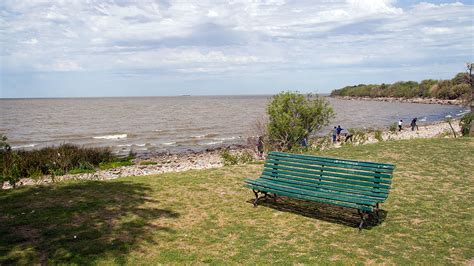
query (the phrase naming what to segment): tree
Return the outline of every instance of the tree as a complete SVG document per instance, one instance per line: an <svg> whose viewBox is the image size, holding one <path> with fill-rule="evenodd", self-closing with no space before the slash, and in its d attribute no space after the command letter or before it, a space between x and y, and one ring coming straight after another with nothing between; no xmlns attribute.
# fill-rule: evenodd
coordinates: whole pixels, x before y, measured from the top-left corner
<svg viewBox="0 0 474 266"><path fill-rule="evenodd" d="M468 84L469 84L470 88L470 93L467 94L468 96L466 100L466 105L470 105L470 116L473 117L474 115L474 85L473 80L472 71L474 67L474 63L470 62L471 63L466 63L467 71L465 76ZM474 123L472 122L471 121L469 135L474 137Z"/></svg>
<svg viewBox="0 0 474 266"><path fill-rule="evenodd" d="M273 96L272 101L267 105L268 123L268 140L270 145L274 148L280 150L290 150L295 146L299 144L303 139L308 137L319 130L323 127L329 124L330 119L334 117L334 113L332 108L326 99L312 94L304 95L297 92L289 92L283 92Z"/></svg>
<svg viewBox="0 0 474 266"><path fill-rule="evenodd" d="M18 155L14 152L12 150L10 146L7 142L7 136L1 136L0 139L0 190L4 181L8 182L15 188L17 183L20 179L20 175L17 163L18 159Z"/></svg>

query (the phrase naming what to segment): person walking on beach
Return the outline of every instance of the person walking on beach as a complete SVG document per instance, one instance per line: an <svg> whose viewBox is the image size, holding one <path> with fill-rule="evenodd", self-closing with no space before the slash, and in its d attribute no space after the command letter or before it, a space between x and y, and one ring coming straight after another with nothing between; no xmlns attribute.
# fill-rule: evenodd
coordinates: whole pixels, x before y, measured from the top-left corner
<svg viewBox="0 0 474 266"><path fill-rule="evenodd" d="M337 139L336 140L337 134L337 128L335 125L334 128L332 132L332 137L333 143L335 143Z"/></svg>
<svg viewBox="0 0 474 266"><path fill-rule="evenodd" d="M340 141L340 138L342 130L343 130L339 124L336 129L336 137L337 141Z"/></svg>
<svg viewBox="0 0 474 266"><path fill-rule="evenodd" d="M413 118L413 120L411 122L411 129L413 132L415 128L415 126L418 131L418 127L416 123L417 122L417 118Z"/></svg>
<svg viewBox="0 0 474 266"><path fill-rule="evenodd" d="M263 141L263 137L261 136L259 136L257 142L257 147L258 155L260 159L263 159L264 147Z"/></svg>
<svg viewBox="0 0 474 266"><path fill-rule="evenodd" d="M398 125L399 131L401 131L402 130L403 120L399 120Z"/></svg>

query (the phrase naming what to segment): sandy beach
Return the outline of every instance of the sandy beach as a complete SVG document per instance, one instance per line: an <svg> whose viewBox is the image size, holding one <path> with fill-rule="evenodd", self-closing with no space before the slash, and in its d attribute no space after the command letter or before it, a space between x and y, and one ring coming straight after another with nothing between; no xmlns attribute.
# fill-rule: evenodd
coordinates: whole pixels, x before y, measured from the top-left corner
<svg viewBox="0 0 474 266"><path fill-rule="evenodd" d="M172 154L149 155L137 157L133 161L134 165L99 171L92 173L56 176L54 182L59 182L65 180L104 180L113 179L126 176L139 176L150 175L173 172L214 168L218 168L224 166L220 155L224 149L228 149L232 153L241 153L245 151L249 151L255 155L254 147L248 147L240 145L225 146L214 149L199 152ZM430 124L419 125L418 130L412 131L409 125L404 126L402 131L391 132L386 128L382 134L383 141L402 140L418 138L433 138L437 137L452 138L453 136L451 128L447 122L438 122ZM19 186L28 185L36 185L52 183L53 181L50 176L45 176L40 179L22 178L18 184ZM363 145L378 142L374 133L367 133L367 140L362 143L355 142L354 145ZM459 120L453 120L451 123L457 135L460 136ZM332 149L341 147L341 143L336 143L323 148L326 149ZM152 165L141 165L142 161L152 162ZM2 188L9 189L10 185L5 182Z"/></svg>

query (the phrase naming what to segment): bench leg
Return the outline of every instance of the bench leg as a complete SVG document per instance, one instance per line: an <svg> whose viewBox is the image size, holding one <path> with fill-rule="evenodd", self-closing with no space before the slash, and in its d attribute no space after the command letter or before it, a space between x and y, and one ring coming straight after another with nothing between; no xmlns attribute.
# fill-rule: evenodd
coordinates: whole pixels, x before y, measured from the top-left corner
<svg viewBox="0 0 474 266"><path fill-rule="evenodd" d="M364 214L365 214L362 210L362 213L359 209L358 212L361 218L361 221L359 225L359 231L361 231L365 222L366 219Z"/></svg>
<svg viewBox="0 0 474 266"><path fill-rule="evenodd" d="M376 204L375 212L375 216L377 220L377 222L380 222L379 207L379 203Z"/></svg>
<svg viewBox="0 0 474 266"><path fill-rule="evenodd" d="M255 199L253 204L255 208L257 206L259 198L258 191L253 190L253 191L255 195Z"/></svg>

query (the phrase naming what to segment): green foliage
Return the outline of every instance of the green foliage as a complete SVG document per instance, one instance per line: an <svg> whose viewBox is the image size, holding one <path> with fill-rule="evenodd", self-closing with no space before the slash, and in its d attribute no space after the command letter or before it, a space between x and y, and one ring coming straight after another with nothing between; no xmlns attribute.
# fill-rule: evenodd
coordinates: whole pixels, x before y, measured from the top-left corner
<svg viewBox="0 0 474 266"><path fill-rule="evenodd" d="M368 139L368 135L366 131L362 129L352 128L348 129L348 130L353 136L353 143L364 144Z"/></svg>
<svg viewBox="0 0 474 266"><path fill-rule="evenodd" d="M79 167L73 169L68 172L70 174L76 174L87 173L91 173L95 172L95 166L88 162L82 162L84 163L80 163Z"/></svg>
<svg viewBox="0 0 474 266"><path fill-rule="evenodd" d="M474 119L474 114L471 112L466 114L460 119L461 134L464 136L468 136L470 132L470 129Z"/></svg>
<svg viewBox="0 0 474 266"><path fill-rule="evenodd" d="M424 80L419 83L412 81L403 82L401 81L391 84L383 84L379 85L375 84L361 84L354 86L348 86L332 91L331 96L369 97L389 97L404 98L425 97L429 97L441 99L461 99L466 97L469 93L468 75L465 73L459 73L451 80Z"/></svg>
<svg viewBox="0 0 474 266"><path fill-rule="evenodd" d="M397 123L394 123L389 126L389 131L392 133L396 133L398 129Z"/></svg>
<svg viewBox="0 0 474 266"><path fill-rule="evenodd" d="M157 162L149 161L142 161L138 164L143 165L157 165Z"/></svg>
<svg viewBox="0 0 474 266"><path fill-rule="evenodd" d="M271 147L277 150L289 150L298 145L303 138L307 137L316 132L329 123L330 119L334 117L333 109L325 99L312 94L304 95L297 92L291 92L283 92L273 96L272 100L267 107L267 113L269 118L268 129L268 140Z"/></svg>
<svg viewBox="0 0 474 266"><path fill-rule="evenodd" d="M109 163L120 161L120 159L113 155L109 149L105 148L92 148L80 147L68 144L64 144L57 147L51 147L35 150L25 150L13 151L6 142L6 137L2 137L0 144L0 150L1 170L0 181L8 181L13 187L20 178L38 178L44 175L51 175L54 182L54 177L69 173L73 174L78 173L87 173L94 172L100 164ZM123 164L121 161L119 164Z"/></svg>
<svg viewBox="0 0 474 266"><path fill-rule="evenodd" d="M374 131L374 138L378 141L380 142L383 141L383 136L382 138L383 132L383 131L379 129L378 129Z"/></svg>
<svg viewBox="0 0 474 266"><path fill-rule="evenodd" d="M130 166L134 163L129 160L122 160L120 161L105 162L99 163L99 168L100 170L104 170L116 168L124 166Z"/></svg>
<svg viewBox="0 0 474 266"><path fill-rule="evenodd" d="M7 182L15 188L17 182L20 180L21 176L19 166L19 159L18 154L13 151L7 141L8 139L7 137L2 135L0 139L0 186L3 182Z"/></svg>
<svg viewBox="0 0 474 266"><path fill-rule="evenodd" d="M244 151L240 153L233 154L227 149L225 149L221 154L221 158L223 163L225 166L243 164L251 163L254 159L254 157L252 153L248 151Z"/></svg>

